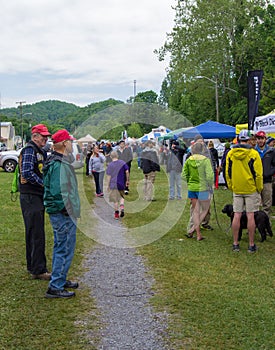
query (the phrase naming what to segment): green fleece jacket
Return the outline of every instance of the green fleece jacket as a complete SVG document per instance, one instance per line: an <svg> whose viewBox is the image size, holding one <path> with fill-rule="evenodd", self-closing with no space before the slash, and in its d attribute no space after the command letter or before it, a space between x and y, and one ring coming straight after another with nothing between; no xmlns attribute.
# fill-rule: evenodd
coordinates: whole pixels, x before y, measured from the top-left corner
<svg viewBox="0 0 275 350"><path fill-rule="evenodd" d="M44 181L44 203L47 213L52 214L61 212L66 215L69 215L75 218L80 218L80 201L78 191L78 185L74 170L70 163L69 159L54 151L47 159L43 169Z"/></svg>
<svg viewBox="0 0 275 350"><path fill-rule="evenodd" d="M188 190L190 191L199 192L208 190L212 188L214 181L214 176L212 167L210 159L202 155L198 154L194 154L187 159L184 165L182 173L182 178L187 182Z"/></svg>

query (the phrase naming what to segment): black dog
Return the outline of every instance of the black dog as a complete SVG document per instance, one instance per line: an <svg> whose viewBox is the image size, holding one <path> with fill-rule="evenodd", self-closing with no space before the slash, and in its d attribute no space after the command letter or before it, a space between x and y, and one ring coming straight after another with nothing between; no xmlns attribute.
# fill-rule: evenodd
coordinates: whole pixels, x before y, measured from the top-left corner
<svg viewBox="0 0 275 350"><path fill-rule="evenodd" d="M267 233L271 238L273 235L268 216L265 212L260 210L261 211L254 212L254 216L256 227L258 230L261 236L261 242L264 242L266 239ZM242 214L240 222L239 239L240 241L242 236L242 231L243 229L247 229L247 218L245 210ZM223 213L227 214L227 216L231 218L231 224L234 216L233 208L233 205L229 204L226 204L222 210Z"/></svg>

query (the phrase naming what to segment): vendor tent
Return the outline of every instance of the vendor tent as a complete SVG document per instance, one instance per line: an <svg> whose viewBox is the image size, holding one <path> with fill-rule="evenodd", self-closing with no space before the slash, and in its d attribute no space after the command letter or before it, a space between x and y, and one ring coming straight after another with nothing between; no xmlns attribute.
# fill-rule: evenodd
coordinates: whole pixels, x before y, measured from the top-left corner
<svg viewBox="0 0 275 350"><path fill-rule="evenodd" d="M191 128L192 127L185 127L187 128L182 128L174 130L175 131L170 131L170 132L162 136L158 137L158 141L160 141L172 139L177 139L178 137L177 135L182 132L187 130Z"/></svg>
<svg viewBox="0 0 275 350"><path fill-rule="evenodd" d="M77 140L77 142L81 143L96 142L96 139L89 134L87 134L87 135Z"/></svg>
<svg viewBox="0 0 275 350"><path fill-rule="evenodd" d="M202 136L202 137L206 139L219 138L234 138L235 136L235 127L234 127L224 124L219 123L219 122L208 121L204 123L197 126L181 132L175 135L178 137L180 137L192 139L198 134Z"/></svg>

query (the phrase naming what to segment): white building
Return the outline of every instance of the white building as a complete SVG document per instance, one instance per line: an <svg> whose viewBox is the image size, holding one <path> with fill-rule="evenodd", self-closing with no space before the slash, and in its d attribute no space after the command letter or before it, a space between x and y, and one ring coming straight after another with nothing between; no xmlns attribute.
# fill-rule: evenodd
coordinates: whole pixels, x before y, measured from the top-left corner
<svg viewBox="0 0 275 350"><path fill-rule="evenodd" d="M0 122L0 141L6 144L8 150L13 150L14 148L14 143L15 131L14 127L11 122Z"/></svg>

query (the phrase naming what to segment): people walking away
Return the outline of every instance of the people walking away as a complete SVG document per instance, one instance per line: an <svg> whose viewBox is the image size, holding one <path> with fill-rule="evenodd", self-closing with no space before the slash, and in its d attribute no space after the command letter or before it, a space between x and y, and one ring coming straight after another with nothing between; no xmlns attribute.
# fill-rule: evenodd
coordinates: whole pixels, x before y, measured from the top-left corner
<svg viewBox="0 0 275 350"><path fill-rule="evenodd" d="M221 168L223 173L224 183L225 181L225 186L226 188L224 189L228 188L226 180L226 159L227 155L230 150L231 147L229 142L226 142L225 145L225 147L222 158L221 159Z"/></svg>
<svg viewBox="0 0 275 350"><path fill-rule="evenodd" d="M73 282L67 279L67 275L74 255L76 240L77 218L80 218L80 201L78 193L78 185L76 176L69 156L72 152L72 139L67 130L63 129L56 132L52 137L54 145L54 152L48 157L43 170L45 191L44 196L44 204L52 225L54 237L54 242L52 264L52 274L48 289L45 296L48 298L69 298L75 296L75 293L66 289L75 289L79 287L78 282Z"/></svg>
<svg viewBox="0 0 275 350"><path fill-rule="evenodd" d="M168 151L166 170L169 175L169 199L173 201L176 195L179 201L182 197L182 181L181 176L183 164L183 158L186 149L180 147L179 141L173 140L171 143L171 147L169 153ZM175 187L176 189L176 194L175 191Z"/></svg>
<svg viewBox="0 0 275 350"><path fill-rule="evenodd" d="M215 188L218 188L218 184L217 181L219 165L218 151L214 148L214 144L212 140L211 139L208 143L208 147L210 154L213 169L214 177L214 182Z"/></svg>
<svg viewBox="0 0 275 350"><path fill-rule="evenodd" d="M155 173L160 171L159 159L158 158L157 152L154 148L154 141L150 140L146 142L144 150L142 151L141 158L141 166L144 176L144 200L149 201L154 201L153 195L154 185L156 175L157 174Z"/></svg>
<svg viewBox="0 0 275 350"><path fill-rule="evenodd" d="M102 197L104 196L103 189L103 182L105 171L104 166L105 160L105 156L99 150L98 146L96 145L95 145L92 150L92 154L89 161L89 175L93 176L96 188L96 196L98 197Z"/></svg>
<svg viewBox="0 0 275 350"><path fill-rule="evenodd" d="M265 131L258 131L255 136L256 136L256 140L257 144L255 149L259 154L262 162L263 170L263 189L261 192L262 209L268 216L270 220L271 215L272 199L272 188L273 176L275 173L275 150L273 147L269 147L266 143L267 138Z"/></svg>
<svg viewBox="0 0 275 350"><path fill-rule="evenodd" d="M110 202L114 203L114 219L119 219L119 217L124 217L124 195L125 185L129 187L129 169L127 164L122 160L118 159L118 154L116 151L112 151L110 157L111 155L112 162L108 164L106 171L107 179L107 191L110 192L109 197Z"/></svg>
<svg viewBox="0 0 275 350"><path fill-rule="evenodd" d="M44 218L45 209L43 203L44 187L42 169L47 155L43 149L50 134L46 126L42 124L39 124L32 127L31 134L32 132L31 140L21 151L18 162L20 175L19 180L20 202L25 228L26 255L27 269L33 279L49 280L51 276L47 269L47 265L45 251L45 241Z"/></svg>
<svg viewBox="0 0 275 350"><path fill-rule="evenodd" d="M131 165L133 158L133 154L130 146L126 144L124 139L123 139L119 141L119 146L117 150L118 156L119 159L124 161L128 166L129 170L129 174L131 170ZM127 186L125 186L125 194L128 195L129 191L129 187Z"/></svg>
<svg viewBox="0 0 275 350"><path fill-rule="evenodd" d="M86 148L85 153L86 157L85 158L86 172L86 176L89 176L89 161L92 154L92 151L93 147L92 142L88 142L88 144Z"/></svg>
<svg viewBox="0 0 275 350"><path fill-rule="evenodd" d="M243 211L246 210L249 242L248 252L255 253L257 249L254 239L256 226L255 227L254 212L259 211L259 197L263 187L263 169L261 160L259 154L248 142L250 135L249 130L241 130L238 139L239 143L233 146L227 155L226 166L226 176L228 187L233 193L233 205L234 215L232 223L233 243L232 249L235 253L240 251L239 240L239 234L240 222Z"/></svg>
<svg viewBox="0 0 275 350"><path fill-rule="evenodd" d="M211 198L211 193L213 185L213 170L210 159L203 154L204 150L204 145L200 142L194 144L191 148L191 155L184 164L182 175L183 179L187 181L188 193L188 197L191 202L191 213L194 225L192 228L191 233L187 233L187 238L192 238L195 231L197 236L197 241L203 240L204 238L201 234L200 227L201 223L209 209Z"/></svg>

